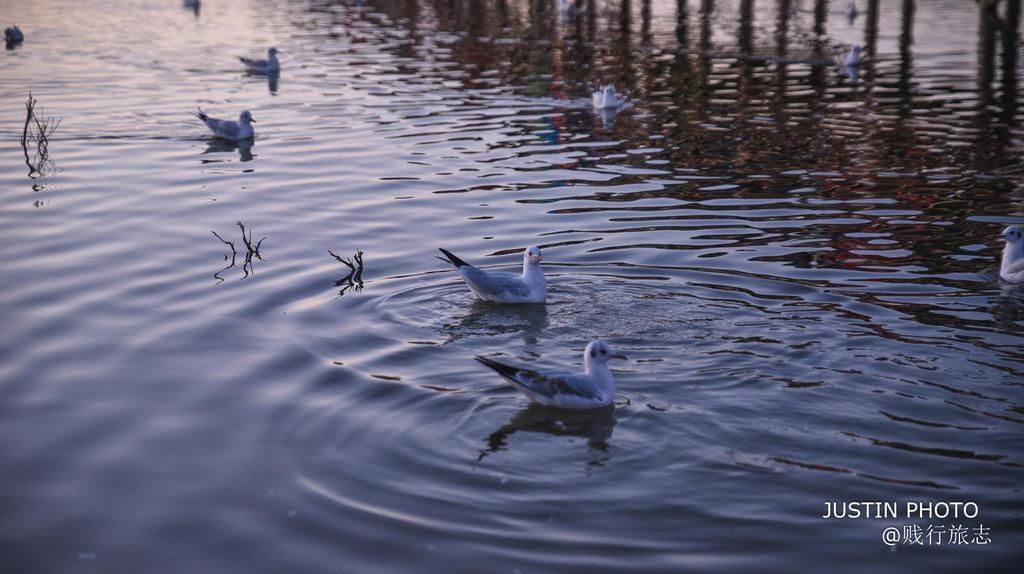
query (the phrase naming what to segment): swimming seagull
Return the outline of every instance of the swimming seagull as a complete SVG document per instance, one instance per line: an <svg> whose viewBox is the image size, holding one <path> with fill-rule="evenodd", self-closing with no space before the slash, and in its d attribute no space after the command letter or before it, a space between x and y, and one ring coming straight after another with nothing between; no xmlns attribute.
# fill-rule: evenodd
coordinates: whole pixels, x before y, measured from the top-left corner
<svg viewBox="0 0 1024 574"><path fill-rule="evenodd" d="M492 359L478 356L476 360L491 368L511 383L531 400L544 405L570 409L589 409L605 407L612 403L615 391L613 375L607 364L610 359L627 359L624 355L615 353L605 341L595 340L588 344L584 352L585 373L552 372L541 373L528 369L510 366Z"/></svg>
<svg viewBox="0 0 1024 574"><path fill-rule="evenodd" d="M277 50L274 46L268 49L268 59L264 60L260 59L253 59L242 57L238 58L246 67L248 72L254 74L266 75L279 72L280 66L277 56Z"/></svg>
<svg viewBox="0 0 1024 574"><path fill-rule="evenodd" d="M1005 228L1001 235L1006 242L1002 256L999 277L1005 281L1012 283L1024 283L1024 227L1017 225L1012 225Z"/></svg>
<svg viewBox="0 0 1024 574"><path fill-rule="evenodd" d="M850 0L847 6L846 13L849 25L852 25L856 19L858 15L858 11L855 0Z"/></svg>
<svg viewBox="0 0 1024 574"><path fill-rule="evenodd" d="M619 96L613 85L605 85L599 90L592 93L592 97L593 107L598 110L616 109L622 106L624 102Z"/></svg>
<svg viewBox="0 0 1024 574"><path fill-rule="evenodd" d="M861 58L862 48L860 45L854 45L847 54L843 57L843 64L848 67L856 66L860 66L862 62Z"/></svg>
<svg viewBox="0 0 1024 574"><path fill-rule="evenodd" d="M840 71L849 78L851 82L856 83L859 78L860 67L862 63L862 47L858 45L854 45L845 55L836 54L835 58L836 64Z"/></svg>
<svg viewBox="0 0 1024 574"><path fill-rule="evenodd" d="M5 42L8 47L11 47L24 41L24 34L17 25L13 25L10 27L6 28L4 32Z"/></svg>
<svg viewBox="0 0 1024 574"><path fill-rule="evenodd" d="M485 271L467 263L445 249L439 249L456 268L472 292L482 299L500 303L543 303L546 298L546 287L544 275L540 265L542 259L539 247L530 247L524 250L522 275L506 272L494 271Z"/></svg>
<svg viewBox="0 0 1024 574"><path fill-rule="evenodd" d="M254 130L251 124L256 122L248 110L242 112L239 117L239 121L222 120L211 118L199 108L199 112L194 115L203 121L213 134L217 137L233 141L239 141L251 139L255 136Z"/></svg>

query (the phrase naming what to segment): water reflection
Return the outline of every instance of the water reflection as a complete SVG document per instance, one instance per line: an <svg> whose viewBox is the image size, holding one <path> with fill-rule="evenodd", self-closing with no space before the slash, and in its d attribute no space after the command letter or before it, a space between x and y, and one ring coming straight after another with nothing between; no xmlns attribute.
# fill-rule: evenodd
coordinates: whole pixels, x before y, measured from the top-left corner
<svg viewBox="0 0 1024 574"><path fill-rule="evenodd" d="M510 437L517 432L546 434L561 437L568 436L586 439L588 448L599 453L598 457L591 460L588 464L604 464L609 458L609 443L617 422L615 415L615 404L598 410L580 411L566 410L530 403L515 414L510 421L491 433L486 440L487 446L479 452L478 462L492 454L508 450Z"/></svg>
<svg viewBox="0 0 1024 574"><path fill-rule="evenodd" d="M250 71L246 71L244 75L248 79L261 82L265 80L268 88L268 93L273 96L277 95L279 90L280 70L276 70L264 73Z"/></svg>
<svg viewBox="0 0 1024 574"><path fill-rule="evenodd" d="M198 18L200 14L201 6L201 0L183 0L183 8L187 9L193 12L196 18Z"/></svg>
<svg viewBox="0 0 1024 574"><path fill-rule="evenodd" d="M241 162L247 162L253 160L255 156L253 155L252 150L254 143L254 139L249 139L237 141L228 140L219 138L207 140L207 146L201 153L201 155L224 153L229 153L237 151ZM204 162L213 162L222 160L204 160Z"/></svg>
<svg viewBox="0 0 1024 574"><path fill-rule="evenodd" d="M526 345L536 345L540 334L548 327L549 321L547 305L503 305L474 299L467 309L468 313L456 318L454 322L445 323L441 328L441 332L448 337L447 342L451 343L467 338L486 336L490 337L506 334L518 334Z"/></svg>

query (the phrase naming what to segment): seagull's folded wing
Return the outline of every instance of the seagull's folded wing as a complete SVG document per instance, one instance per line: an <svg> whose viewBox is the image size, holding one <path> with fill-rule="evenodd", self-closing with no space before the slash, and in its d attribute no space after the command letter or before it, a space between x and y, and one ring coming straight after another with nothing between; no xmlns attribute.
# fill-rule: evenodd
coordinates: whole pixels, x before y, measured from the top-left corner
<svg viewBox="0 0 1024 574"><path fill-rule="evenodd" d="M216 133L220 136L233 139L238 137L240 131L240 127L238 123L233 121L219 121L215 128Z"/></svg>
<svg viewBox="0 0 1024 574"><path fill-rule="evenodd" d="M484 357L477 357L477 360L493 369L499 374L514 384L521 387L530 392L547 397L564 396L573 396L588 399L597 399L596 394L581 387L579 379L585 375L566 374L558 373L544 374L528 369L510 366Z"/></svg>
<svg viewBox="0 0 1024 574"><path fill-rule="evenodd" d="M460 269L466 281L470 283L479 291L497 298L508 296L527 297L530 292L529 288L522 280L521 276L503 272L487 272L471 266L465 266Z"/></svg>

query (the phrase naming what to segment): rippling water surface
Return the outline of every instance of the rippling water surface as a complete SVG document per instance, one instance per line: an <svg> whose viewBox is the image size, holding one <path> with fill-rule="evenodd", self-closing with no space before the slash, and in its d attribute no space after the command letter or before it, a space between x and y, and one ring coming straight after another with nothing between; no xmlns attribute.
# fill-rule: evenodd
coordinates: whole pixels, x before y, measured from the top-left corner
<svg viewBox="0 0 1024 574"><path fill-rule="evenodd" d="M6 2L4 15L27 33L25 44L0 54L0 317L0 564L10 572L595 571L897 571L926 566L957 570L1007 567L1020 558L1024 448L1024 295L997 280L998 230L1024 220L1015 38L990 32L973 1L860 2L860 16L850 24L842 1L580 2L569 12L554 2L430 1L353 2L206 0L197 15L173 0ZM593 414L535 408L471 357L484 353L538 366L575 365L587 341L604 337L632 358L618 365L616 407ZM512 270L529 244L542 245L550 288L547 306L503 307L476 302L435 250L445 246L471 262ZM824 501L976 501L981 515L975 520L823 520ZM883 545L882 528L914 522L989 527L992 544L937 548ZM29 90L44 113L61 118L43 173L30 173L19 142ZM216 117L252 110L259 136L252 147L218 144L189 113L198 105ZM235 57L262 54L270 44L280 48L283 71L277 80L243 75ZM590 110L590 89L612 82L632 100L631 108L605 117ZM832 65L833 53L864 44L867 56L855 82ZM365 267L360 283L328 251L347 259L362 250ZM248 262L237 221L264 243Z"/></svg>

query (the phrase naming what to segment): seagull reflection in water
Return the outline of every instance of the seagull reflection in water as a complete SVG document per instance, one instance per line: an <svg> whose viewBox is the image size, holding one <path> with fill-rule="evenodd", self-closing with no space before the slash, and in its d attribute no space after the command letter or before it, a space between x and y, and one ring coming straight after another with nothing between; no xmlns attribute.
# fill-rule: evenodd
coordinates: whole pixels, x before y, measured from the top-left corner
<svg viewBox="0 0 1024 574"><path fill-rule="evenodd" d="M279 88L280 72L279 70L272 70L274 71L260 72L249 71L243 72L243 76L247 79L262 82L265 78L267 85L270 96L276 96Z"/></svg>
<svg viewBox="0 0 1024 574"><path fill-rule="evenodd" d="M486 441L488 446L481 450L477 460L480 461L490 454L509 449L508 440L511 435L517 432L545 433L555 436L565 436L585 438L589 448L607 454L609 444L616 422L614 404L599 409L580 411L563 409L531 403L514 414L510 421L489 435ZM606 459L593 463L603 463Z"/></svg>
<svg viewBox="0 0 1024 574"><path fill-rule="evenodd" d="M448 343L467 338L508 334L520 334L525 345L537 345L539 334L548 327L549 323L546 305L507 305L478 300L474 300L467 308L469 313L457 318L457 321L443 325L442 333L448 336Z"/></svg>
<svg viewBox="0 0 1024 574"><path fill-rule="evenodd" d="M201 153L204 155L214 153L229 153L237 150L238 151L241 162L247 162L253 160L255 156L252 154L253 140L241 140L236 142L219 138L207 140L207 148Z"/></svg>

